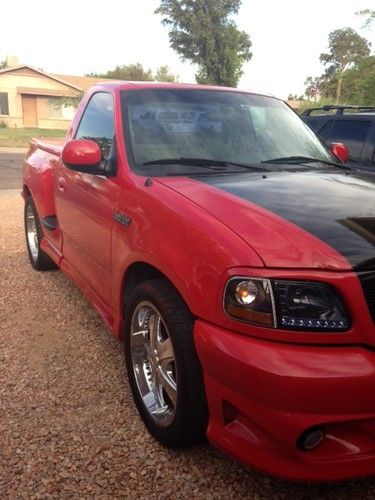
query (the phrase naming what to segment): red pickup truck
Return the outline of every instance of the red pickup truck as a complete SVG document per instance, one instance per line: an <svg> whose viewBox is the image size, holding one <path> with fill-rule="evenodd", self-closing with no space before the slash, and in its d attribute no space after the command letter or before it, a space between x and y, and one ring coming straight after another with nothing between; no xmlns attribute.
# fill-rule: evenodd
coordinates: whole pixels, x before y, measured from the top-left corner
<svg viewBox="0 0 375 500"><path fill-rule="evenodd" d="M332 480L375 474L375 176L349 168L339 158L346 150L341 144L333 147L336 157L281 99L230 89L188 85L127 82L94 86L83 98L64 142L32 140L24 166L25 231L30 262L37 271L58 267L82 289L116 337L124 340L128 376L138 411L151 434L166 446L184 447L208 437L209 441L247 465L274 475L301 480Z"/></svg>

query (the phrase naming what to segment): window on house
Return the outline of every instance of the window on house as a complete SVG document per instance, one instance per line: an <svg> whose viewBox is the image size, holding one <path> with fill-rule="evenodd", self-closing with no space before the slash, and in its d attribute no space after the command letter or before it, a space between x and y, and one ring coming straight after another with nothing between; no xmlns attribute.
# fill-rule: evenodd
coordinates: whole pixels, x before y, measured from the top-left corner
<svg viewBox="0 0 375 500"><path fill-rule="evenodd" d="M0 115L9 115L9 109L8 98L8 94L6 93L0 92Z"/></svg>
<svg viewBox="0 0 375 500"><path fill-rule="evenodd" d="M49 101L49 117L52 118L61 118L63 117L62 108L62 104L57 99L55 100L56 99Z"/></svg>

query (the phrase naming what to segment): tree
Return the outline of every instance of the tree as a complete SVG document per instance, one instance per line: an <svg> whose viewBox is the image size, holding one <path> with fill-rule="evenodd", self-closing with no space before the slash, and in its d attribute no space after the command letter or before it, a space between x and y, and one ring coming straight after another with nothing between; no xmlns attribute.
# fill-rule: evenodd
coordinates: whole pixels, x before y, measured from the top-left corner
<svg viewBox="0 0 375 500"><path fill-rule="evenodd" d="M153 77L152 73L150 69L145 70L140 62L135 64L123 65L119 65L114 68L114 70L110 70L105 73L97 74L99 73L92 73L85 76L92 76L101 78L121 80L138 81L152 81Z"/></svg>
<svg viewBox="0 0 375 500"><path fill-rule="evenodd" d="M320 61L327 66L326 75L337 79L335 96L337 101L340 99L342 83L345 71L355 64L359 63L359 61L369 55L370 51L370 43L351 28L344 28L332 31L329 35L329 53L322 53L320 56Z"/></svg>
<svg viewBox="0 0 375 500"><path fill-rule="evenodd" d="M342 95L346 103L361 105L374 105L375 85L375 54L360 61L357 66L348 70L344 75L342 87Z"/></svg>
<svg viewBox="0 0 375 500"><path fill-rule="evenodd" d="M154 79L159 82L176 82L178 81L178 77L170 72L170 70L168 66L167 65L163 65L163 66L158 67L154 76Z"/></svg>
<svg viewBox="0 0 375 500"><path fill-rule="evenodd" d="M319 77L314 77L308 76L305 81L304 86L305 84L305 94L308 99L313 99L317 100L317 97L320 95L321 91L320 86L321 88L321 78Z"/></svg>
<svg viewBox="0 0 375 500"><path fill-rule="evenodd" d="M2 60L4 61L0 61L0 70L5 69L6 67L6 60Z"/></svg>
<svg viewBox="0 0 375 500"><path fill-rule="evenodd" d="M364 26L362 27L369 27L374 21L375 23L375 10L368 9L364 9L366 10L363 10L356 12L356 14L362 16L366 16L367 18L364 23Z"/></svg>
<svg viewBox="0 0 375 500"><path fill-rule="evenodd" d="M248 34L238 29L231 17L239 12L241 0L161 0L160 7L154 12L163 16L162 23L169 27L169 38L171 47L184 59L198 65L198 70L196 74L196 79L198 83L223 85L228 86L236 86L243 72L242 70L243 64L251 59L252 55L250 50L251 42Z"/></svg>

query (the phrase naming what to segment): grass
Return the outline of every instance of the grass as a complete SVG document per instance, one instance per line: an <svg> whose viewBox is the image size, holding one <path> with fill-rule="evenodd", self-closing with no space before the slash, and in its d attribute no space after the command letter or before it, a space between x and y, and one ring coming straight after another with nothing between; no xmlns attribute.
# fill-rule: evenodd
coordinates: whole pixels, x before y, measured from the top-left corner
<svg viewBox="0 0 375 500"><path fill-rule="evenodd" d="M55 138L64 138L66 134L66 130L49 129L33 128L0 128L0 147L27 147L29 144L29 140L34 137Z"/></svg>

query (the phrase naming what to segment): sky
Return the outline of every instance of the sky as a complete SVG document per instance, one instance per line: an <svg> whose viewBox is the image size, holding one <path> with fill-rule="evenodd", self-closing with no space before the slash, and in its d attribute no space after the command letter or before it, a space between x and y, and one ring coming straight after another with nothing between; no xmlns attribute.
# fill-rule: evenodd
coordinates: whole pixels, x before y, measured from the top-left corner
<svg viewBox="0 0 375 500"><path fill-rule="evenodd" d="M42 69L48 73L79 75L91 72L104 72L118 65L140 62L145 68L150 68L154 71L158 66L167 64L173 73L179 75L179 81L193 83L196 68L188 62L183 62L169 46L167 27L161 26L161 17L153 14L159 4L159 0L108 0L104 1L64 0L20 0L16 1L3 1L1 8L2 23L0 33L0 61L8 55L16 55L20 62ZM253 57L244 67L244 74L239 83L240 88L271 94L284 99L290 94L303 94L306 76L319 76L324 69L319 62L319 54L328 50L328 35L332 30L350 26L372 42L372 51L375 52L375 26L370 29L362 29L363 19L355 15L356 11L374 7L373 0L282 0L243 0L239 14L235 19L239 28L246 31L251 37Z"/></svg>

